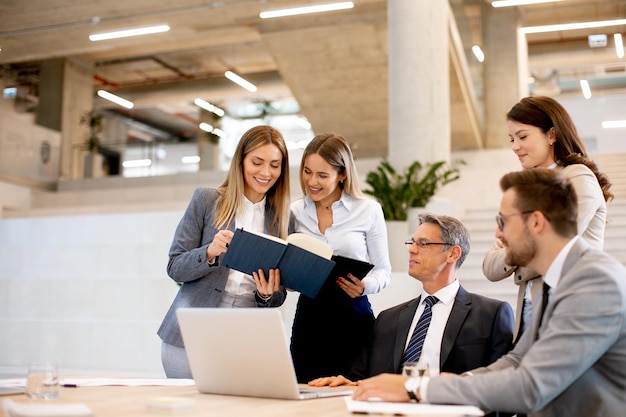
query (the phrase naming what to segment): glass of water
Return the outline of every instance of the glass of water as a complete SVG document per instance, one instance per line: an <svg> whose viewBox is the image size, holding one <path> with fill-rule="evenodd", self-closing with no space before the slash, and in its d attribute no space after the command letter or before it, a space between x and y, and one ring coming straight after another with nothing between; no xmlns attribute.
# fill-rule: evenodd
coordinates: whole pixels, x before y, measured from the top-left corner
<svg viewBox="0 0 626 417"><path fill-rule="evenodd" d="M26 393L29 397L39 399L54 399L59 395L60 389L57 368L56 364L52 362L34 362L30 364L27 376Z"/></svg>

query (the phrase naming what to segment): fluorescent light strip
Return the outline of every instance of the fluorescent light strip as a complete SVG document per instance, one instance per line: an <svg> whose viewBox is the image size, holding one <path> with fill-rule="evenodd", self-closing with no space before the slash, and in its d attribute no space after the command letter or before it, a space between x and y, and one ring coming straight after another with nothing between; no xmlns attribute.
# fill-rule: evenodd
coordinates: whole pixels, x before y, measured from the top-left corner
<svg viewBox="0 0 626 417"><path fill-rule="evenodd" d="M618 120L614 121L603 121L601 126L605 129L614 128L626 128L626 120Z"/></svg>
<svg viewBox="0 0 626 417"><path fill-rule="evenodd" d="M197 156L184 156L181 158L181 162L184 164L190 164L199 163L200 161L200 157L196 155Z"/></svg>
<svg viewBox="0 0 626 417"><path fill-rule="evenodd" d="M236 74L230 71L226 71L225 73L225 77L244 88L247 90L251 92L255 92L257 91L257 87L253 84Z"/></svg>
<svg viewBox="0 0 626 417"><path fill-rule="evenodd" d="M123 165L124 168L132 168L143 167L147 167L152 165L152 160L150 159L143 159L139 160L130 160L124 161L122 165Z"/></svg>
<svg viewBox="0 0 626 417"><path fill-rule="evenodd" d="M495 8L505 7L518 6L538 4L545 3L558 2L564 0L496 0L491 3L491 6Z"/></svg>
<svg viewBox="0 0 626 417"><path fill-rule="evenodd" d="M218 128L213 128L213 129L212 133L222 138L226 137L226 132Z"/></svg>
<svg viewBox="0 0 626 417"><path fill-rule="evenodd" d="M98 90L97 95L103 98L112 102L128 109L132 109L134 107L134 103L130 101L115 95L104 90Z"/></svg>
<svg viewBox="0 0 626 417"><path fill-rule="evenodd" d="M194 105L195 104L203 109L213 113L220 117L222 117L225 115L225 111L222 109L200 98L196 98L194 101Z"/></svg>
<svg viewBox="0 0 626 417"><path fill-rule="evenodd" d="M203 122L199 124L199 128L204 131L209 133L213 132L214 128L210 124Z"/></svg>
<svg viewBox="0 0 626 417"><path fill-rule="evenodd" d="M592 95L588 81L583 79L584 80L580 80L580 84L582 92L583 92L583 96L587 99L591 98Z"/></svg>
<svg viewBox="0 0 626 417"><path fill-rule="evenodd" d="M622 58L624 57L624 47L621 33L615 33L614 35L614 39L617 57L621 59Z"/></svg>
<svg viewBox="0 0 626 417"><path fill-rule="evenodd" d="M297 15L315 13L348 9L354 8L354 2L336 2L338 3L317 4L319 5L306 6L291 8L266 11L261 12L259 15L262 19Z"/></svg>
<svg viewBox="0 0 626 417"><path fill-rule="evenodd" d="M571 23L540 26L526 27L521 28L521 32L526 34L551 32L560 31L606 27L611 26L626 25L626 19L620 19L618 20L597 21L589 22Z"/></svg>
<svg viewBox="0 0 626 417"><path fill-rule="evenodd" d="M485 57L483 52L479 45L475 45L473 46L472 47L472 51L477 60L481 63L484 62Z"/></svg>
<svg viewBox="0 0 626 417"><path fill-rule="evenodd" d="M117 31L99 33L93 34L89 36L90 41L97 41L114 39L119 38L137 36L149 34L159 33L166 32L170 30L170 26L166 25L158 25L155 26L136 28Z"/></svg>

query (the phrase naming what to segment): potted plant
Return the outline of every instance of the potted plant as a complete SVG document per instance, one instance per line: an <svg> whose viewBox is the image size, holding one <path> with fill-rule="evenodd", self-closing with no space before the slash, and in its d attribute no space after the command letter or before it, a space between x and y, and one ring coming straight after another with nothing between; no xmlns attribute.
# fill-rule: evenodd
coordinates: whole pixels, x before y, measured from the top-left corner
<svg viewBox="0 0 626 417"><path fill-rule="evenodd" d="M401 172L397 171L388 161L383 160L375 171L368 172L365 182L371 187L364 192L373 196L382 204L385 220L407 220L408 209L412 207L425 207L432 198L441 187L460 178L460 173L458 165L464 164L464 161L459 161L453 164L443 161L426 164L415 161Z"/></svg>
<svg viewBox="0 0 626 417"><path fill-rule="evenodd" d="M100 140L99 135L102 129L103 115L91 110L84 113L80 119L80 124L88 127L89 131L86 139L84 143L84 147L88 152L84 157L84 162L83 169L84 177L99 177L104 176L104 157L98 152L100 148Z"/></svg>
<svg viewBox="0 0 626 417"><path fill-rule="evenodd" d="M102 125L103 115L100 114L93 110L89 110L91 111L86 112L81 116L80 123L82 125L86 125L89 130L88 136L85 143L86 149L91 153L97 152L100 146L100 141L99 134L102 129Z"/></svg>

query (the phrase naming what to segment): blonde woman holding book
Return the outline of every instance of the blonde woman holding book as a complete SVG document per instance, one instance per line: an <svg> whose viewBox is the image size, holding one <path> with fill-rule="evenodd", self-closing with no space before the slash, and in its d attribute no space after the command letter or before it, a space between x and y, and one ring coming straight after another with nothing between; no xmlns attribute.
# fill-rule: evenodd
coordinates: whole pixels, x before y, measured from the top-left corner
<svg viewBox="0 0 626 417"><path fill-rule="evenodd" d="M220 255L226 251L236 228L240 227L285 238L288 232L290 195L288 153L282 134L271 126L257 126L244 133L237 146L226 180L217 188L197 188L176 230L169 253L168 275L181 286L158 331L162 341L162 362L167 377L178 378L192 378L175 310L180 307L216 307L223 308L279 306L285 301L286 291L279 283L279 271L271 270L267 279L261 274L247 275L220 265Z"/></svg>

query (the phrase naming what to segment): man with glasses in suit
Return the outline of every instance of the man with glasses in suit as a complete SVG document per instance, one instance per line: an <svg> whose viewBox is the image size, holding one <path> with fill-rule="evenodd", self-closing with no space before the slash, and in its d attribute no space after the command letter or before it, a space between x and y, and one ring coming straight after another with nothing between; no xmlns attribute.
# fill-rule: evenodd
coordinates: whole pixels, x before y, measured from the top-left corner
<svg viewBox="0 0 626 417"><path fill-rule="evenodd" d="M477 367L488 365L511 349L514 323L512 307L507 303L467 292L459 283L456 274L470 250L470 234L460 221L452 217L427 213L419 216L419 225L411 239L405 242L410 253L408 274L422 283L423 291L419 297L381 312L378 316L368 344L364 347L348 375L319 378L308 384L315 386L354 384L356 380L384 373L401 373L405 362L415 360L420 368L428 368L430 375L437 375L441 372L461 373ZM421 319L426 315L430 315L430 323L424 326ZM414 345L416 338L420 346Z"/></svg>

